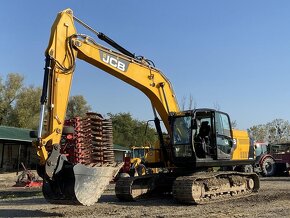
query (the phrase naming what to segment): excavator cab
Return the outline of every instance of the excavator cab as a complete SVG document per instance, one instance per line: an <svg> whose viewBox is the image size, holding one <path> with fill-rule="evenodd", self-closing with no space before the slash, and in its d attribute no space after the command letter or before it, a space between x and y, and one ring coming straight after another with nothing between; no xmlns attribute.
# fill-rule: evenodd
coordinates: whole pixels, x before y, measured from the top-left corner
<svg viewBox="0 0 290 218"><path fill-rule="evenodd" d="M234 146L231 125L229 116L225 113L211 109L195 109L197 110L187 111L171 116L172 138L171 146L172 144L173 163L177 166L184 166L193 168L201 166L221 166L221 164L227 165L231 162L232 154L234 150ZM220 161L222 160L229 160L227 161Z"/></svg>

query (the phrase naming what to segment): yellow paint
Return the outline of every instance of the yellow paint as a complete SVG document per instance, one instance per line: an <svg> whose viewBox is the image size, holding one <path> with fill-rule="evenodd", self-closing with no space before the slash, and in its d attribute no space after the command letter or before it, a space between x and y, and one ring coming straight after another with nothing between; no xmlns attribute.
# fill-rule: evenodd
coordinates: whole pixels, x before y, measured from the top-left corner
<svg viewBox="0 0 290 218"><path fill-rule="evenodd" d="M239 130L233 129L233 138L236 144L236 147L233 153L232 160L247 160L249 156L250 140L248 133L246 130Z"/></svg>

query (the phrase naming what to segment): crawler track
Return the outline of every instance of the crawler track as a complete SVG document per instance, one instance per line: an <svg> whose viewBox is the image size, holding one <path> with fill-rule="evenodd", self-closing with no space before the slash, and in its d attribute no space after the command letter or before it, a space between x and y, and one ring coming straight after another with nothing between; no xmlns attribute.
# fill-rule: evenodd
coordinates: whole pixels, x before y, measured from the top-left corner
<svg viewBox="0 0 290 218"><path fill-rule="evenodd" d="M182 203L193 204L203 204L232 199L244 197L253 194L251 193L257 192L260 186L258 176L254 173L225 172L199 172L201 173L196 173L190 176L184 176L178 177L175 181L173 185L173 195L176 200Z"/></svg>
<svg viewBox="0 0 290 218"><path fill-rule="evenodd" d="M181 176L177 177L173 175L159 175L155 174L136 177L121 178L116 182L115 192L118 199L122 201L134 201L145 195L159 193L172 193L173 196L178 202L186 204L203 204L245 197L257 192L260 186L257 174L253 173L246 173L234 172L228 171L230 172L201 172L195 173L189 176Z"/></svg>
<svg viewBox="0 0 290 218"><path fill-rule="evenodd" d="M149 193L153 188L153 186L150 187L150 179L152 182L153 178L150 174L145 176L120 178L116 183L115 189L115 193L118 199L122 201L133 201L139 198L139 197Z"/></svg>
<svg viewBox="0 0 290 218"><path fill-rule="evenodd" d="M172 184L176 177L169 174L147 174L149 175L145 175L136 177L127 177L118 179L116 183L115 189L115 193L118 199L122 201L134 201L139 199L145 196L158 194L162 194L166 193L167 194L172 192Z"/></svg>

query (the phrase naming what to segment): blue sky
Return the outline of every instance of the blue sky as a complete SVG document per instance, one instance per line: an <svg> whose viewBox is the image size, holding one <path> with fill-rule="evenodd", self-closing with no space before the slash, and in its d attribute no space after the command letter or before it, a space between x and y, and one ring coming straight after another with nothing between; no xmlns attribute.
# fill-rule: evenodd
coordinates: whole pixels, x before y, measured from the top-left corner
<svg viewBox="0 0 290 218"><path fill-rule="evenodd" d="M5 77L8 73L15 72L22 74L27 85L41 86L43 77L44 53L48 42L51 26L58 12L67 8L71 8L76 16L88 24L96 30L104 33L135 54L144 56L154 61L157 68L161 69L170 80L180 103L183 97L192 96L197 107L207 107L212 108L218 105L221 110L227 112L237 123L239 129L245 129L255 125L267 123L277 118L289 120L290 66L290 1L245 0L241 1L223 0L185 0L181 1L163 0L132 1L127 0L119 1L108 0L104 1L70 1L66 0L50 1L21 1L11 0L2 2L0 12L1 25L0 46L0 75ZM83 94L94 110L104 114L108 113L129 112L136 118L142 120L152 119L153 115L149 100L139 91L132 87L86 63L78 61L71 93L73 95ZM82 29L78 28L79 33L87 32Z"/></svg>

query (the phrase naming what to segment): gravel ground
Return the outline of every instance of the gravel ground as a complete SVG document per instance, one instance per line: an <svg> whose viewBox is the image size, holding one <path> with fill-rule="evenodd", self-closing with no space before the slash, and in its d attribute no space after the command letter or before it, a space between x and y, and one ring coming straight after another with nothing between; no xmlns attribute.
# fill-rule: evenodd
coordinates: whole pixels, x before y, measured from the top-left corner
<svg viewBox="0 0 290 218"><path fill-rule="evenodd" d="M58 205L53 205L46 202L39 189L26 189L22 192L28 192L32 195L28 197L20 197L14 198L10 197L0 200L0 217L127 217L156 217L160 218L165 217L290 217L290 177L274 177L270 178L261 178L261 188L258 194L244 198L205 205L181 205L177 203L170 197L145 199L138 202L119 202L114 193L114 186L110 185L101 198L98 203L92 206ZM2 190L0 193L2 196L7 194L7 190Z"/></svg>

